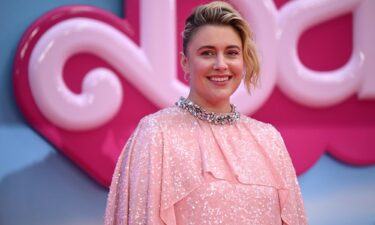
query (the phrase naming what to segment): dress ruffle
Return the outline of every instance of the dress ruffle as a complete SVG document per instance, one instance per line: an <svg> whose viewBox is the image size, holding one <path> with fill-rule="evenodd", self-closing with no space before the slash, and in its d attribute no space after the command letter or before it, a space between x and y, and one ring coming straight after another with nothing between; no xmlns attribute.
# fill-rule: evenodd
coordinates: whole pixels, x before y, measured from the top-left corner
<svg viewBox="0 0 375 225"><path fill-rule="evenodd" d="M159 168L161 180L156 181L151 177L148 182L152 184L160 184L159 214L161 219L160 224L176 225L176 218L175 205L204 184L207 177L217 180L221 180L248 185L255 185L271 187L277 190L280 205L282 224L299 225L307 224L304 214L303 204L295 173L288 154L280 134L272 126L244 116L234 125L219 126L200 121L178 108L172 107L147 117L142 120L139 127L149 127L141 132L147 131L142 137L158 134L161 140L152 142L162 146L152 146L152 151L161 151L160 161L152 161L155 157L147 159L149 164L153 164L153 168ZM126 206L127 212L113 213L114 204L120 205L119 200L113 200L126 190L121 190L130 184L125 184L120 188L118 187L120 176L115 174L111 190L109 197L109 204L107 208L107 214L106 221L110 221L108 217L129 213L129 206ZM118 165L115 173L130 173L131 165L123 166ZM136 154L140 151L149 151L149 149L137 149L127 148L128 154ZM132 138L132 142L136 142L139 137L136 130L136 135ZM135 147L131 142L126 145ZM119 164L123 163L120 157ZM147 177L153 174L146 174ZM130 163L128 159L125 163ZM154 154L151 152L146 155Z"/></svg>

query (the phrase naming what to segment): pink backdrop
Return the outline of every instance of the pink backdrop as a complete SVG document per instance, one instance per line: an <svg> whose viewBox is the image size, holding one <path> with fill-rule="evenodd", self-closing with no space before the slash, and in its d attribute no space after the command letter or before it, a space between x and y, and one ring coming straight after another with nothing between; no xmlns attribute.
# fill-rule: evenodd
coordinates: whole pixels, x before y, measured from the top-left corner
<svg viewBox="0 0 375 225"><path fill-rule="evenodd" d="M139 46L142 39L152 39L152 36L140 36L141 26L138 1L126 1L126 20L116 17L111 14L97 8L86 6L66 6L52 10L31 24L19 44L14 65L14 89L18 105L32 127L102 185L108 186L110 181L116 160L122 147L140 119L145 115L156 111L160 107L140 88L131 79L131 71L126 75L115 62L98 53L83 50L76 52L65 61L60 62L63 66L63 80L71 91L77 94L82 93L82 82L92 68L105 67L116 74L121 84L121 98L120 106L113 116L93 128L77 129L63 127L49 118L41 109L40 104L36 102L30 83L30 71L36 70L30 60L34 50L48 31L57 26L58 23L73 18L88 18L101 21L118 31ZM354 165L370 165L375 163L375 138L375 105L373 98L359 99L355 93L334 105L323 107L309 107L294 101L276 86L265 102L251 116L257 119L271 123L279 129L283 136L298 173L301 174L311 168L321 155L326 151L341 161ZM319 71L333 71L348 62L353 51L354 37L353 13L345 13L308 29L299 37L298 54L302 62L309 68ZM181 50L181 40L180 36L183 26L183 20L200 1L178 1L176 7L177 19L175 36L177 41L176 58ZM117 53L122 61L131 61L134 54L131 50ZM146 74L150 80L157 84L161 75L156 74ZM182 71L175 60L176 66L179 80L184 83ZM35 53L40 61L44 60L42 55L50 52L46 47L41 53ZM275 2L278 9L287 2L280 0ZM84 45L90 37L83 36L79 39ZM116 44L108 41L106 51ZM162 95L168 95L170 90L166 89ZM50 76L54 76L53 71L49 71ZM159 52L161 59L164 52ZM374 60L367 56L366 60ZM154 40L154 46L159 43ZM172 96L177 100L179 96ZM279 86L280 80L275 83ZM34 77L39 77L38 72ZM279 78L279 72L275 73ZM109 102L110 98L104 100Z"/></svg>

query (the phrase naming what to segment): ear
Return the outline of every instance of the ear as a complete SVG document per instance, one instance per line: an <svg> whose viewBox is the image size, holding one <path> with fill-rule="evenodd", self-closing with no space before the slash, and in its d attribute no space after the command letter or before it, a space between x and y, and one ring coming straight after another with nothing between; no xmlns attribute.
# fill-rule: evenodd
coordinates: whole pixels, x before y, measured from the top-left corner
<svg viewBox="0 0 375 225"><path fill-rule="evenodd" d="M181 59L180 62L182 68L184 72L184 73L188 74L189 73L188 66L188 59L183 52L180 52Z"/></svg>

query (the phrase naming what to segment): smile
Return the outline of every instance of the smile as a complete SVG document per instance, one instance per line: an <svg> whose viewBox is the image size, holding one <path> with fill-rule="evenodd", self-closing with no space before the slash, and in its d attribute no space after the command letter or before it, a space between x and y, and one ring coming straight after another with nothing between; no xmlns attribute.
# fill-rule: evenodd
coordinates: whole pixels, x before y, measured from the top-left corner
<svg viewBox="0 0 375 225"><path fill-rule="evenodd" d="M213 77L208 77L209 80L217 82L224 82L229 80L233 77L229 76L219 76L221 77L215 76L211 76Z"/></svg>

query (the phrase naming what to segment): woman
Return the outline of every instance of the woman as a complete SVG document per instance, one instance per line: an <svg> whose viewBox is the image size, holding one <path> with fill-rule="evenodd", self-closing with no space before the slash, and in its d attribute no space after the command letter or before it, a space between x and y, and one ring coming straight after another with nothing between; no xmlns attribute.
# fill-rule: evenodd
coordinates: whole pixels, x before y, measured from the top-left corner
<svg viewBox="0 0 375 225"><path fill-rule="evenodd" d="M212 2L195 9L191 16L187 18L183 35L183 53L181 53L181 65L190 84L190 92L187 98L181 98L175 105L143 118L127 143L118 161L110 190L106 213L105 224L268 224L276 225L283 224L295 225L307 224L302 199L295 172L281 136L271 125L260 122L238 113L234 106L230 104L230 98L243 79L248 89L256 83L259 65L251 33L246 22L236 10L226 3L220 2Z"/></svg>

